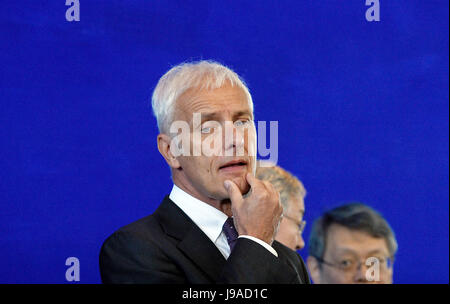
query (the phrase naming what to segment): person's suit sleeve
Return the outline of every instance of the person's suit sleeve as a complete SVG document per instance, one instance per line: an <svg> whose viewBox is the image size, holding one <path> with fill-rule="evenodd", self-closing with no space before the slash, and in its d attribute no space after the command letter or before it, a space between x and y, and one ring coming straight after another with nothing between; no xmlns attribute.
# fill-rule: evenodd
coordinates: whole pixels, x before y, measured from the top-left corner
<svg viewBox="0 0 450 304"><path fill-rule="evenodd" d="M102 282L108 284L147 283L182 283L185 281L180 276L175 264L171 262L159 248L158 246L149 242L132 233L124 232L116 232L104 242L100 252L99 262L101 278Z"/></svg>
<svg viewBox="0 0 450 304"><path fill-rule="evenodd" d="M245 235L239 235L238 239L239 238L247 238L254 241L258 243L271 252L274 256L278 257L278 254L274 248L265 242L257 238L251 236Z"/></svg>
<svg viewBox="0 0 450 304"><path fill-rule="evenodd" d="M231 252L218 283L235 284L288 284L309 283L309 279L307 273L305 278L305 269L302 267L303 263L299 263L299 256L293 252L298 258L289 257L288 262L275 256L259 244L249 239L239 238L232 253Z"/></svg>

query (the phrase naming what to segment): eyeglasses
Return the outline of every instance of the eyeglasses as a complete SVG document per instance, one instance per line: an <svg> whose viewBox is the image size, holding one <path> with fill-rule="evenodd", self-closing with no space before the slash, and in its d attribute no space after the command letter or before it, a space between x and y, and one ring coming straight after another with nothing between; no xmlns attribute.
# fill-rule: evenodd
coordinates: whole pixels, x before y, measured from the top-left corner
<svg viewBox="0 0 450 304"><path fill-rule="evenodd" d="M304 220L302 220L299 224L298 221L294 218L284 214L283 217L284 218L286 218L292 221L297 225L298 225L298 229L300 234L302 234L304 230L306 225L306 221Z"/></svg>
<svg viewBox="0 0 450 304"><path fill-rule="evenodd" d="M328 262L321 258L315 257L320 263L335 268L344 272L354 272L360 268L364 264L367 266L371 266L375 263L378 262L380 266L380 270L387 270L391 269L393 263L391 258L387 257L369 257L363 261L354 259L341 259L339 262L335 263Z"/></svg>

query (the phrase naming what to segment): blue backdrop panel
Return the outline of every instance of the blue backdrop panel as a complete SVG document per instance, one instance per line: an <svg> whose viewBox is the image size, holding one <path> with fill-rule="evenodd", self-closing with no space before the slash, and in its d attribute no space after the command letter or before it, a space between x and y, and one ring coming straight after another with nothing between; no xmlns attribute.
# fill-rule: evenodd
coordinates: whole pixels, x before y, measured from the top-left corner
<svg viewBox="0 0 450 304"><path fill-rule="evenodd" d="M0 141L0 283L65 283L66 259L73 256L80 260L80 283L99 283L98 253L103 240L116 229L154 211L171 186L169 170L156 148L157 124L151 113L150 95L159 77L173 65L187 60L215 59L231 67L246 79L254 99L256 120L279 120L279 165L296 174L304 183L308 191L305 219L310 223L326 209L348 201L366 202L384 214L396 233L399 246L393 280L398 283L448 283L449 255L449 176L448 1L381 0L380 22L367 22L365 0L325 1L80 1L80 22L67 22L65 0L41 1L0 1ZM304 237L311 231L308 224Z"/></svg>

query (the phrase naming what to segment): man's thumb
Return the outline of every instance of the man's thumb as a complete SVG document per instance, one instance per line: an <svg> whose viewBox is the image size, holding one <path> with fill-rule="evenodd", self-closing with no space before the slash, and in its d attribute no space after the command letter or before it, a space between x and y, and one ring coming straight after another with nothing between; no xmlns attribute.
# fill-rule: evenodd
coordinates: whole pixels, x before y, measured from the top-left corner
<svg viewBox="0 0 450 304"><path fill-rule="evenodd" d="M242 195L239 189L236 184L232 181L228 180L225 180L224 185L224 186L228 193L231 201L233 203L237 203L239 204L242 199Z"/></svg>

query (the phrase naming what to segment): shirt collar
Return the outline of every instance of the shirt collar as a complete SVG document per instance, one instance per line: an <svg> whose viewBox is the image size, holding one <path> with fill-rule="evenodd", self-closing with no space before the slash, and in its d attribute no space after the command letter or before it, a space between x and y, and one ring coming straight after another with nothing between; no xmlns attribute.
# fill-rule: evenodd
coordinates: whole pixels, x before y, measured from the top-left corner
<svg viewBox="0 0 450 304"><path fill-rule="evenodd" d="M187 214L190 219L204 232L214 244L222 232L223 225L227 219L229 217L224 213L210 205L190 195L175 185L174 185L170 194L169 197L183 212Z"/></svg>

